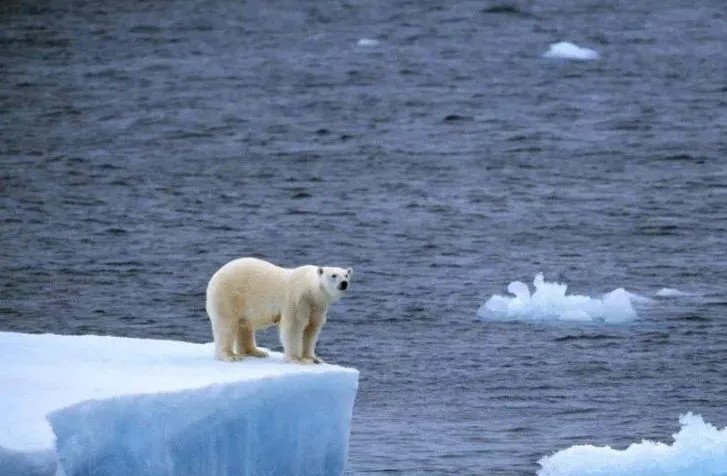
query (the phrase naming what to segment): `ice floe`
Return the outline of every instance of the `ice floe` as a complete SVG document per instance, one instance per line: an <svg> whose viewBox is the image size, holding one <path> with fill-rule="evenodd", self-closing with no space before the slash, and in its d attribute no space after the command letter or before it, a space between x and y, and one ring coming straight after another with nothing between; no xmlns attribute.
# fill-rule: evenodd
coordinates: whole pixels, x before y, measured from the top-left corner
<svg viewBox="0 0 727 476"><path fill-rule="evenodd" d="M545 281L543 273L535 275L533 294L525 283L518 281L511 282L506 289L512 296L493 295L478 309L477 314L480 318L487 319L522 320L545 320L603 322L614 323L630 321L636 318L637 314L632 303L646 298L628 292L622 288L616 289L599 298L580 295L567 295L567 284Z"/></svg>
<svg viewBox="0 0 727 476"><path fill-rule="evenodd" d="M670 444L645 440L639 443L635 443L623 450L614 449L608 446L576 445L539 460L541 468L537 476L723 476L727 475L727 427L720 430L704 421L702 417L691 413L680 416L681 430L673 436L674 442Z"/></svg>
<svg viewBox="0 0 727 476"><path fill-rule="evenodd" d="M266 358L224 364L213 359L212 345L160 340L94 336L36 335L0 332L0 473L4 476L117 476L151 474L156 476L193 475L268 474L341 475L347 456L351 416L358 380L358 371L331 365L304 365L285 363L277 352Z"/></svg>
<svg viewBox="0 0 727 476"><path fill-rule="evenodd" d="M599 58L599 54L596 50L589 48L581 47L569 42L563 41L551 44L547 52L545 52L543 56L547 58L556 58L578 60L595 60Z"/></svg>

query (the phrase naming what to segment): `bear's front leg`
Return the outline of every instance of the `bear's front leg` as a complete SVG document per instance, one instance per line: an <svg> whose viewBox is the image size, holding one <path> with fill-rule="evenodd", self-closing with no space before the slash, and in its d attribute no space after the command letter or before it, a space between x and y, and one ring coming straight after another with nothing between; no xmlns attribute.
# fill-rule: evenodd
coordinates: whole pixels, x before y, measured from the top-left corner
<svg viewBox="0 0 727 476"><path fill-rule="evenodd" d="M313 363L304 361L303 354L303 342L304 324L300 322L293 316L282 315L280 326L280 339L284 349L285 356L285 360L289 362L308 363Z"/></svg>
<svg viewBox="0 0 727 476"><path fill-rule="evenodd" d="M324 363L324 361L315 355L315 348L322 325L317 325L312 322L304 329L303 336L303 359L304 359L317 364Z"/></svg>

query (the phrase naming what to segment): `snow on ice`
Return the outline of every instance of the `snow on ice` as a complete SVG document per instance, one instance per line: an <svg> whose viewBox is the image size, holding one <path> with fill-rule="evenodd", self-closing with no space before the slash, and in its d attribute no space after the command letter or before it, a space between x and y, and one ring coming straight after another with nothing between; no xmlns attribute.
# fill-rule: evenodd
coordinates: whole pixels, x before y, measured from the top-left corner
<svg viewBox="0 0 727 476"><path fill-rule="evenodd" d="M0 467L4 476L78 476L167 475L342 474L347 455L351 416L358 380L358 371L330 365L297 365L284 362L278 352L265 359L249 359L236 363L215 362L211 344L195 344L172 341L95 336L34 335L0 332Z"/></svg>

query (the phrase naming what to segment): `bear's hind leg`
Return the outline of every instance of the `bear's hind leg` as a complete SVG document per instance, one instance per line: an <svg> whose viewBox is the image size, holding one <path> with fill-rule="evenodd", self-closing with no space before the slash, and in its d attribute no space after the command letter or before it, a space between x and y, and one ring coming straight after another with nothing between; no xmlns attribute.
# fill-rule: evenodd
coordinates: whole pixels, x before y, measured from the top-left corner
<svg viewBox="0 0 727 476"><path fill-rule="evenodd" d="M212 324L212 335L215 340L215 358L224 362L233 362L243 358L232 350L235 342L235 337L240 320L236 318L230 309L226 309L213 301L207 300L207 313Z"/></svg>
<svg viewBox="0 0 727 476"><path fill-rule="evenodd" d="M232 362L244 358L233 351L233 347L237 330L239 324L237 320L228 316L217 315L212 320L212 327L215 346L215 358L221 361Z"/></svg>
<svg viewBox="0 0 727 476"><path fill-rule="evenodd" d="M245 319L242 319L237 330L236 341L236 349L238 354L244 355L248 355L256 357L267 357L268 353L260 349L256 345L254 325Z"/></svg>

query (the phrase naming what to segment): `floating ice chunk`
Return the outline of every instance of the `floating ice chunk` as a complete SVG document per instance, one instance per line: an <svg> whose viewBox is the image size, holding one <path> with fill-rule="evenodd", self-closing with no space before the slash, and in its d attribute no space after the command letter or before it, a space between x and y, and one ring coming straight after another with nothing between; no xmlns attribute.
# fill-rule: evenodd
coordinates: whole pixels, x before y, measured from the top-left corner
<svg viewBox="0 0 727 476"><path fill-rule="evenodd" d="M34 335L0 332L0 472L4 476L117 476L151 474L157 476L190 475L211 476L235 474L342 474L346 458L351 416L359 372L330 365L305 366L285 363L277 352L265 359L251 359L236 363L215 362L211 345L158 340L87 336Z"/></svg>
<svg viewBox="0 0 727 476"><path fill-rule="evenodd" d="M516 281L510 283L507 288L508 292L512 294L521 301L524 302L528 301L530 298L530 292L528 286L524 283L520 281Z"/></svg>
<svg viewBox="0 0 727 476"><path fill-rule="evenodd" d="M608 322L622 322L630 320L636 317L636 314L631 303L633 295L622 288L618 288L604 296L601 307L603 315L603 319Z"/></svg>
<svg viewBox="0 0 727 476"><path fill-rule="evenodd" d="M656 296L661 297L680 297L689 296L692 294L685 292L681 291L677 289L671 288L661 288L656 294Z"/></svg>
<svg viewBox="0 0 727 476"><path fill-rule="evenodd" d="M364 47L374 47L379 45L379 41L375 39L369 38L362 38L357 41L357 46Z"/></svg>
<svg viewBox="0 0 727 476"><path fill-rule="evenodd" d="M727 474L727 427L720 430L705 422L701 416L688 413L680 417L681 430L673 436L674 441L671 445L645 440L640 443L634 443L624 450L616 450L609 447L598 447L590 445L576 445L539 460L541 468L537 476L686 476L723 476Z"/></svg>
<svg viewBox="0 0 727 476"><path fill-rule="evenodd" d="M578 295L566 295L568 285L546 281L540 272L535 277L533 284L535 291L531 294L527 284L517 281L511 282L507 289L514 297L494 295L490 298L478 309L477 314L482 319L530 320L594 321L603 321L611 323L625 322L635 319L637 316L631 302L639 297L620 288L608 293L601 299Z"/></svg>
<svg viewBox="0 0 727 476"><path fill-rule="evenodd" d="M599 58L599 55L597 51L589 48L580 47L572 43L566 42L560 42L551 44L547 52L543 56L547 58L556 58L580 60L594 60Z"/></svg>
<svg viewBox="0 0 727 476"><path fill-rule="evenodd" d="M649 297L626 291L625 291L627 295L632 303L643 304L649 304L654 302L654 299L650 298Z"/></svg>
<svg viewBox="0 0 727 476"><path fill-rule="evenodd" d="M578 321L583 322L592 321L591 317L586 311L582 310L573 310L571 311L565 311L559 316L560 320L567 321Z"/></svg>

